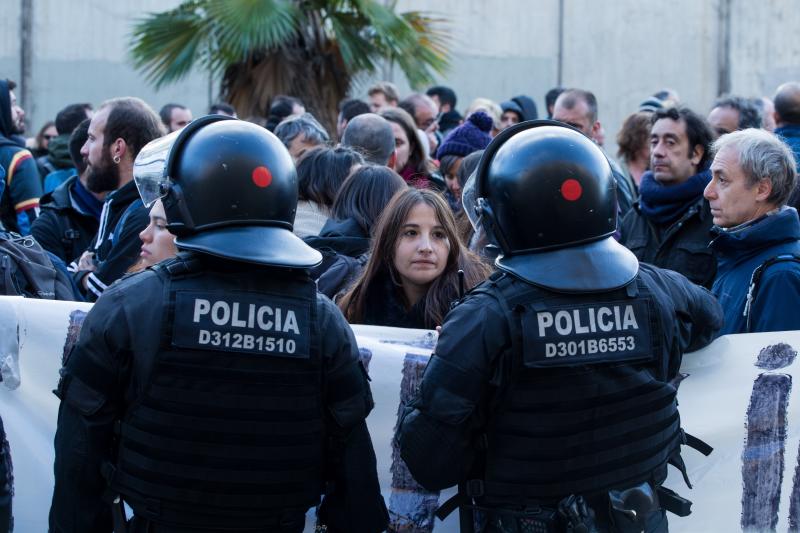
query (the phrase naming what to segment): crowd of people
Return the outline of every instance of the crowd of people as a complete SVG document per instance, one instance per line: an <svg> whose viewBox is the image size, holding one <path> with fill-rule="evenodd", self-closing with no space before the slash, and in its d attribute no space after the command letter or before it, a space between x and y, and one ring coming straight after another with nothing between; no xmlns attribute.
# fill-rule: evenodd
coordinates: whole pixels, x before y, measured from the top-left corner
<svg viewBox="0 0 800 533"><path fill-rule="evenodd" d="M593 92L578 88L555 88L544 97L546 113L540 117L534 99L522 94L499 103L480 97L461 116L451 87L433 87L401 98L393 84L381 81L367 90L367 99L347 99L340 104L336 132L329 131L293 96L274 96L266 118L248 120L247 130L229 130L286 149L267 164L252 167L245 172L260 190L297 183L296 213L293 202L271 203L269 224L294 235L245 231L257 195L243 200L225 184L191 190L192 202L183 201L180 182L171 191L147 190L149 174L162 172L164 176L189 175L198 181L218 169L205 161L217 147L202 132L227 129L212 122L237 118L234 109L223 102L198 119L185 106L169 103L158 112L136 97L113 98L96 106L87 103L68 104L32 140L23 139L25 114L16 101L13 81L0 81L0 167L4 173L0 218L4 240L30 235L46 251L49 265L57 275L69 280L72 294L55 297L108 303L107 291L119 298L126 294L119 283L189 250L217 257L204 265L218 283L234 283L226 277L252 274L240 261L307 270L316 290L331 299L349 323L459 331L468 325L483 335L483 315L452 305L476 287L504 292L494 271L499 268L529 284L555 293L638 292L620 288L640 277L644 294L670 294L654 297L666 313L697 314L696 330L667 351L674 357L690 347L698 348L720 330L721 334L800 329L800 313L792 312L800 300L800 189L796 170L800 156L800 82L781 84L772 98L720 97L706 116L683 105L675 91L663 90L644 98L617 133L617 159L603 151L606 136ZM580 218L564 222L565 212L602 189L592 192L585 183L606 183L615 195L595 200L603 209L576 211ZM556 190L507 188L505 172L524 183L526 168L558 183ZM204 237L233 215L239 226L222 236L232 251L217 253L221 240ZM563 246L580 248L578 255L558 255L556 263L528 261L536 255ZM573 234L550 241L542 213ZM514 136L531 127L539 136L514 152ZM600 263L610 257L625 283L613 284ZM120 311L109 309L103 328L128 336L114 319ZM206 146L164 159L164 146ZM244 163L227 157L220 141L218 156L227 172ZM424 434L433 422L416 413L416 430ZM53 513L66 513L71 499L54 499ZM498 329L507 311L488 307ZM105 521L105 515L76 518L76 524ZM418 456L417 473L436 467ZM580 156L593 161L583 181ZM322 300L315 312L331 314L330 301ZM195 302L194 323L209 310ZM306 290L299 280L287 274L285 283ZM472 342L449 335L446 345ZM543 336L548 324L539 313L538 329ZM543 205L542 198L557 193L558 202ZM539 126L559 127L549 138ZM626 322L646 307L631 307ZM677 368L658 374L665 383ZM483 342L487 353L500 337ZM724 325L718 324L717 308L724 310ZM604 243L598 247L583 247L585 241ZM631 343L652 339L626 337Z"/></svg>
<svg viewBox="0 0 800 533"><path fill-rule="evenodd" d="M461 194L485 147L500 132L516 123L543 118L571 125L602 148L607 135L599 118L598 101L589 90L556 88L545 94L545 116L540 117L534 99L523 94L499 103L481 97L472 102L463 116L457 111L457 96L450 87L438 86L402 98L394 84L382 81L368 88L366 100L355 98L340 102L336 132L328 132L296 97L278 95L262 119L251 119L274 133L288 149L297 167L300 194L293 232L324 253L325 261L312 272L324 293L341 302L349 319L387 325L431 328L439 324L453 293L455 271L464 270L467 290L489 274L498 247L468 217L476 206L463 204ZM797 278L800 264L783 256L797 254L800 234L789 208L797 208L800 198L793 173L780 169L800 153L800 85L791 81L779 87L773 98L721 97L705 117L683 105L674 90L662 90L648 97L626 118L617 136L617 159L607 154L616 181L619 222L616 237L642 261L677 271L731 305L726 333L800 328L795 314L783 312L800 290ZM25 113L16 102L14 81L0 82L0 165L6 173L0 214L6 231L32 236L52 257L57 270L67 266L77 299L93 301L118 278L176 253L166 237L162 254L157 236L168 230L157 205L151 214L142 206L132 180L136 157L145 144L192 122L193 112L181 104L166 103L156 115L147 103L135 98L116 98L103 103L95 110L90 103L68 104L32 138L24 140ZM434 210L436 223L444 230L449 254L437 253L437 240L428 234L415 248L436 259L421 299L395 264L409 210L396 215L399 178L410 188L433 191L440 198L414 197ZM741 129L736 145L724 152L740 154L747 147L748 159L728 162L747 179L731 196L726 178L713 178L715 154L730 142L726 136ZM770 193L744 208L741 203L754 184L769 185ZM757 279L759 299L742 300L750 291L752 271L777 256ZM208 112L237 117L232 106L218 102ZM393 303L379 312L369 309L368 302L377 298ZM449 210L437 209L442 198ZM762 228L777 222L766 234Z"/></svg>

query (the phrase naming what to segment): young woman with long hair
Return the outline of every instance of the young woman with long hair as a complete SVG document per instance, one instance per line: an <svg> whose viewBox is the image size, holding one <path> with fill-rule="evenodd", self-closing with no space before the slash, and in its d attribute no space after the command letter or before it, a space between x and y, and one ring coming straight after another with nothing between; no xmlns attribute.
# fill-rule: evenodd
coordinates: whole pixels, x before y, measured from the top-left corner
<svg viewBox="0 0 800 533"><path fill-rule="evenodd" d="M441 324L453 301L459 297L460 285L458 271L464 270L464 285L467 290L484 280L491 270L465 247L458 236L452 212L443 198L435 192L419 189L406 189L394 197L379 220L373 239L370 258L361 275L347 293L339 300L339 306L350 323L354 323L425 329L432 329Z"/></svg>
<svg viewBox="0 0 800 533"><path fill-rule="evenodd" d="M388 108L381 111L380 115L387 120L392 128L395 137L396 155L397 153L394 169L408 184L417 188L440 188L441 179L435 179L436 167L427 156L417 132L413 117L404 110L399 108Z"/></svg>

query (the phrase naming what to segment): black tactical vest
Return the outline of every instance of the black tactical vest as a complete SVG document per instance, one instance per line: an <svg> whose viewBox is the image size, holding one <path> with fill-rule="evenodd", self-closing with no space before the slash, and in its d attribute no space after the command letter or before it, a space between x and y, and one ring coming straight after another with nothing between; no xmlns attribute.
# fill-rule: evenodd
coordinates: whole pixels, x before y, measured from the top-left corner
<svg viewBox="0 0 800 533"><path fill-rule="evenodd" d="M512 350L505 354L508 386L498 399L487 437L484 489L487 503L552 504L571 494L587 496L612 489L628 488L645 481L662 482L668 460L678 452L682 439L675 390L661 374L661 358L668 356L663 345L664 332L654 298L639 277L626 288L599 294L561 294L545 291L505 274L484 289L505 304L513 338Z"/></svg>
<svg viewBox="0 0 800 533"><path fill-rule="evenodd" d="M117 463L111 478L111 488L121 494L137 516L162 524L216 530L251 529L276 532L287 515L297 516L319 502L323 487L323 457L325 441L322 413L322 372L316 321L316 291L313 282L295 278L269 281L269 270L261 273L254 292L252 279L247 291L230 291L230 278L226 290L215 289L215 277L203 273L175 276L164 270L169 309L154 367L138 401L131 406L121 424Z"/></svg>

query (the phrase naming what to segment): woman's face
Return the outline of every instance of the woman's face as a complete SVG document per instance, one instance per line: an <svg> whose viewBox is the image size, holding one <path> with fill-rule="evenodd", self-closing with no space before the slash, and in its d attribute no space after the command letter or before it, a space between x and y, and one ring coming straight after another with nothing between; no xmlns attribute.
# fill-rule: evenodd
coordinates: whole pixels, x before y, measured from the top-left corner
<svg viewBox="0 0 800 533"><path fill-rule="evenodd" d="M436 217L434 209L425 203L418 203L410 212L401 229L396 246L394 261L394 266L400 277L404 288L426 289L433 281L442 274L446 266L450 248L450 243L444 229Z"/></svg>
<svg viewBox="0 0 800 533"><path fill-rule="evenodd" d="M140 239L142 243L140 256L145 268L167 259L171 258L177 255L177 250L174 240L174 236L166 228L167 222L163 205L161 200L157 200L151 209L150 214L150 223L139 235Z"/></svg>
<svg viewBox="0 0 800 533"><path fill-rule="evenodd" d="M50 140L58 135L57 130L55 126L49 126L43 133L42 138L41 149L48 149Z"/></svg>
<svg viewBox="0 0 800 533"><path fill-rule="evenodd" d="M397 156L395 165L393 170L399 173L406 165L408 161L410 149L409 140L403 128L398 124L392 121L389 121L393 131L395 139L396 152Z"/></svg>
<svg viewBox="0 0 800 533"><path fill-rule="evenodd" d="M457 174L461 166L463 158L458 158L451 166L445 176L446 185L456 199L461 200L461 195L462 191L460 183L458 179Z"/></svg>

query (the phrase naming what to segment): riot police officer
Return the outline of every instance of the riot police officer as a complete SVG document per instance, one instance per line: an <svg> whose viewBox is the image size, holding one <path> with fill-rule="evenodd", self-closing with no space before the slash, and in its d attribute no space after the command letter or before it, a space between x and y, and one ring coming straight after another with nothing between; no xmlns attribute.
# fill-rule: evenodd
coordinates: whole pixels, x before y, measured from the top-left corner
<svg viewBox="0 0 800 533"><path fill-rule="evenodd" d="M416 480L432 491L460 483L459 499L449 503L480 512L462 522L462 531L474 527L490 532L555 531L667 531L665 508L684 514L691 503L661 487L668 463L681 465L680 444L702 445L681 430L673 380L684 353L708 344L722 325L721 308L711 294L676 273L640 263L612 237L616 227L615 185L609 163L598 147L574 129L549 121L531 121L506 129L491 142L475 173L480 222L502 251L496 262L499 271L465 297L448 315L415 399L406 409L397 434L402 456Z"/></svg>
<svg viewBox="0 0 800 533"><path fill-rule="evenodd" d="M105 532L114 531L180 532L195 531L302 532L306 513L325 494L317 518L330 531L382 532L388 518L377 480L376 460L364 419L374 405L353 334L338 309L316 290L305 269L320 263L320 255L291 233L297 201L297 178L290 155L277 138L259 126L221 116L207 116L145 148L137 159L135 178L145 205L160 197L165 208L168 230L175 235L179 256L121 280L103 294L85 319L80 338L65 363L57 392L61 400L56 437L55 485L50 517L50 532ZM127 517L123 503L133 510Z"/></svg>

